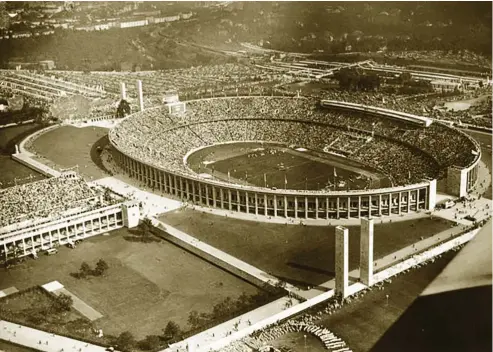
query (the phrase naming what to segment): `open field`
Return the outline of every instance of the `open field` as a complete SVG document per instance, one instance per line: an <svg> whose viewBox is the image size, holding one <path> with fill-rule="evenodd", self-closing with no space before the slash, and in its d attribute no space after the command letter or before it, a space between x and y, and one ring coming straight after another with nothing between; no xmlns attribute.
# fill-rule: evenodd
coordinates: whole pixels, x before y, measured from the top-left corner
<svg viewBox="0 0 493 352"><path fill-rule="evenodd" d="M163 214L159 219L166 223L265 271L280 278L303 287L316 285L334 278L334 227L318 226L282 225L248 221L230 218L203 213L188 209ZM451 223L445 220L425 218L417 220L381 224L375 223L375 233L374 256L377 259L414 243L422 237L426 238L451 227ZM355 269L359 264L359 226L350 226L349 231L349 270Z"/></svg>
<svg viewBox="0 0 493 352"><path fill-rule="evenodd" d="M18 183L23 183L43 179L44 177L40 174L21 164L11 159L11 154L15 153L15 144L19 143L23 139L43 127L37 124L28 124L24 125L0 129L0 189L15 185L14 178L21 179L23 180ZM27 178L31 175L33 176L32 180Z"/></svg>
<svg viewBox="0 0 493 352"><path fill-rule="evenodd" d="M289 148L272 144L250 143L238 143L236 144L218 145L203 149L191 155L188 160L191 167L195 172L212 174L216 177L228 181L228 172L232 180L262 187L273 187L278 188L319 190L328 187L332 189L363 189L371 183L364 178L356 178L362 174L373 179L371 184L372 188L388 186L389 182L386 176L376 172L361 164L351 160L322 152L320 157L309 151L299 151ZM344 186L339 187L339 181L347 182Z"/></svg>
<svg viewBox="0 0 493 352"><path fill-rule="evenodd" d="M107 236L103 235L86 240L75 249L61 248L58 254L53 256L42 256L37 260L28 260L9 270L0 268L1 288L15 286L21 290L58 279L67 289L104 316L94 323L107 334L116 335L124 331L131 331L138 339L151 334L161 334L168 321L176 321L184 331L188 329L187 320L190 311L195 310L200 313L208 313L212 311L213 306L228 297L235 299L243 293L250 295L259 292L257 288L181 249L165 241L148 243L149 244L123 239L130 235L126 229L119 229ZM83 260L93 267L101 257L109 264L108 272L102 277L91 277L87 279L77 279L69 275L78 271Z"/></svg>
<svg viewBox="0 0 493 352"><path fill-rule="evenodd" d="M59 168L70 168L78 165L80 173L88 180L93 180L102 178L108 176L108 172L105 169L100 159L97 149L98 146L104 147L108 142L107 134L108 130L104 128L94 127L77 128L72 126L62 126L43 134L32 143L32 150L55 164Z"/></svg>

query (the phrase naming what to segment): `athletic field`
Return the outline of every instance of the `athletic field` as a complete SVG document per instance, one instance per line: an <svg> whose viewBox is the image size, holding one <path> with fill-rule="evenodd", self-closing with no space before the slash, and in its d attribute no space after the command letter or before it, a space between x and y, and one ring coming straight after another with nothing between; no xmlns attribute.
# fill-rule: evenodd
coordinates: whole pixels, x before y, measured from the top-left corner
<svg viewBox="0 0 493 352"><path fill-rule="evenodd" d="M31 150L35 152L48 160L38 160L57 169L64 168L62 169L78 166L79 172L87 181L103 178L109 175L102 164L97 147L99 146L103 147L109 143L107 137L108 129L99 127L92 127L78 128L71 126L62 126L46 133L37 138L32 144Z"/></svg>
<svg viewBox="0 0 493 352"><path fill-rule="evenodd" d="M295 149L279 145L255 143L235 143L233 144L217 145L205 148L191 155L188 159L189 166L198 173L207 173L221 180L257 186L281 189L336 190L376 188L389 186L390 182L386 176L362 164L334 154L312 152L304 149Z"/></svg>
<svg viewBox="0 0 493 352"><path fill-rule="evenodd" d="M284 280L303 287L314 286L334 278L334 226L314 226L284 225L243 220L209 214L188 209L163 214L159 219L164 222L240 259ZM374 258L377 259L417 242L421 237L426 238L451 227L451 223L441 219L422 218L423 219L381 224L376 219L375 230ZM359 267L359 248L360 226L349 226L349 270Z"/></svg>
<svg viewBox="0 0 493 352"><path fill-rule="evenodd" d="M21 164L11 159L11 154L15 153L15 144L18 144L22 139L40 129L42 126L35 124L29 124L18 126L0 129L0 189L13 186L17 183L18 184L30 182L42 179L45 177L44 176Z"/></svg>

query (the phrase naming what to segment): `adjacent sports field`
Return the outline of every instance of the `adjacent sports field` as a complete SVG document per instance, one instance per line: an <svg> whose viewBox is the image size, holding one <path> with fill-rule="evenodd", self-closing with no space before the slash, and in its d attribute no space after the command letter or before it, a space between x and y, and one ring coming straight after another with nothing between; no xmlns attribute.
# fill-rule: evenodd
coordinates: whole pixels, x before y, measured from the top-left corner
<svg viewBox="0 0 493 352"><path fill-rule="evenodd" d="M192 309L200 313L210 313L214 305L229 297L236 300L244 291L248 296L259 292L258 288L214 266L166 241L147 243L136 242L123 239L130 234L126 228L112 232L109 236L102 235L86 240L75 249L61 248L58 254L53 256L42 256L37 260L29 260L9 270L0 269L0 289L15 286L20 290L58 280L70 291L104 316L95 322L105 333L115 335L128 330L138 338L153 334L159 335L170 320L178 323L182 329L188 330L187 319ZM92 268L101 257L110 265L107 274L103 277L94 277L80 280L69 275L78 271L82 262L87 262Z"/></svg>
<svg viewBox="0 0 493 352"><path fill-rule="evenodd" d="M366 166L343 157L325 153L315 153L307 150L290 148L285 146L268 143L243 143L217 145L205 148L189 156L187 161L192 169L198 173L207 173L222 180L263 187L277 188L317 190L325 189L336 190L357 189L387 187L391 184L386 176Z"/></svg>
<svg viewBox="0 0 493 352"><path fill-rule="evenodd" d="M16 184L30 182L44 178L42 175L19 163L11 159L11 154L15 153L15 144L17 144L30 134L31 134L42 127L36 124L29 124L18 126L0 129L0 189L12 186Z"/></svg>
<svg viewBox="0 0 493 352"><path fill-rule="evenodd" d="M79 171L87 180L94 180L106 177L110 175L101 162L97 148L99 145L102 148L109 143L107 137L108 129L99 127L92 127L78 128L71 126L62 126L46 133L37 138L33 143L31 149L38 154L50 161L50 166L57 168L71 168L78 165ZM42 163L47 161L40 160Z"/></svg>
<svg viewBox="0 0 493 352"><path fill-rule="evenodd" d="M299 285L303 287L316 285L334 278L334 226L315 226L283 225L248 221L208 214L188 209L163 214L159 219L205 242L291 283ZM377 259L414 243L422 237L426 238L451 227L451 223L441 219L422 218L424 219L375 225L375 236L374 255ZM351 226L349 230L349 266L351 271L359 265L359 226Z"/></svg>

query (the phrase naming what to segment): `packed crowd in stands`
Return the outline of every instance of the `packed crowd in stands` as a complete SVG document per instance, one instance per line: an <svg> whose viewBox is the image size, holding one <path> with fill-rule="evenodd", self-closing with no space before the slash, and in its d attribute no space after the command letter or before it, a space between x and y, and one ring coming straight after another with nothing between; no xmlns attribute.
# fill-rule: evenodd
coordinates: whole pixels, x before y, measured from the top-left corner
<svg viewBox="0 0 493 352"><path fill-rule="evenodd" d="M315 100L300 98L260 97L234 98L201 100L187 103L187 113L179 115L168 115L163 108L151 109L123 121L112 133L112 139L120 149L132 156L178 173L189 173L183 162L183 156L192 149L220 142L233 141L273 141L320 151L327 148L380 170L391 177L395 186L420 182L428 178L435 178L450 165L466 167L476 159L472 152L476 146L467 136L460 132L435 123L428 128L423 128L387 118L332 111L318 107Z"/></svg>
<svg viewBox="0 0 493 352"><path fill-rule="evenodd" d="M481 110L481 114L486 116L480 118L474 113L475 109L471 108L470 111L454 111L446 109L440 109L440 104L436 104L441 100L451 101L458 100L473 99L482 95L487 95L491 96L492 91L490 86L479 90L458 95L441 96L437 93L406 96L401 95L377 92L369 93L371 92L350 92L338 90L325 91L320 97L324 99L344 101L380 107L422 116L435 118L458 123L464 123L491 128L492 124L491 118L487 118L491 115L491 109L487 110L487 106Z"/></svg>
<svg viewBox="0 0 493 352"><path fill-rule="evenodd" d="M0 228L23 221L54 216L79 205L83 205L95 200L98 195L96 191L89 187L82 179L76 178L71 178L57 177L7 188L0 191Z"/></svg>
<svg viewBox="0 0 493 352"><path fill-rule="evenodd" d="M142 81L144 91L147 96L161 96L166 90L176 90L183 92L193 89L194 92L207 90L207 88L216 87L227 88L228 85L239 84L246 82L256 82L264 80L273 80L273 75L253 66L234 64L223 64L225 65L207 66L201 66L184 69L177 69L158 71L130 72L95 72L87 73L67 71L55 71L51 73L57 77L83 85L102 85L105 91L116 94L120 94L120 83L125 81L128 97L137 97L137 79Z"/></svg>

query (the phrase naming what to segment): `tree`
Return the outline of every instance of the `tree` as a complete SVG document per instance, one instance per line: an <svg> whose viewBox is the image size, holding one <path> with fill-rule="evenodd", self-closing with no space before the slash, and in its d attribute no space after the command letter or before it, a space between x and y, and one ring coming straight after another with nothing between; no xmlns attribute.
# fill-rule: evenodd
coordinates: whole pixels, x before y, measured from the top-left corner
<svg viewBox="0 0 493 352"><path fill-rule="evenodd" d="M100 276L106 272L109 267L107 263L102 259L100 259L97 263L94 272L96 276Z"/></svg>
<svg viewBox="0 0 493 352"><path fill-rule="evenodd" d="M133 335L133 334L128 331L124 331L126 332L123 332L117 337L116 342L118 348L124 351L129 351L136 345L136 341Z"/></svg>
<svg viewBox="0 0 493 352"><path fill-rule="evenodd" d="M144 340L139 341L138 346L140 349L147 350L154 350L160 347L161 345L161 340L159 336L155 335L147 335Z"/></svg>
<svg viewBox="0 0 493 352"><path fill-rule="evenodd" d="M148 218L147 217L142 220L141 225L142 232L145 237L147 237L151 234L151 230L153 226L152 223L152 221Z"/></svg>
<svg viewBox="0 0 493 352"><path fill-rule="evenodd" d="M53 312L57 313L70 310L73 303L73 300L71 296L62 293L56 297L53 302L52 306Z"/></svg>
<svg viewBox="0 0 493 352"><path fill-rule="evenodd" d="M175 340L181 334L181 330L178 324L172 321L170 321L166 326L163 332L163 337L167 340Z"/></svg>
<svg viewBox="0 0 493 352"><path fill-rule="evenodd" d="M117 108L116 114L116 118L122 118L131 113L131 108L129 104L126 100L122 99L119 104Z"/></svg>
<svg viewBox="0 0 493 352"><path fill-rule="evenodd" d="M193 329L199 326L200 326L200 320L201 322L200 316L198 312L194 310L190 312L189 316L187 321L191 328Z"/></svg>
<svg viewBox="0 0 493 352"><path fill-rule="evenodd" d="M84 278L89 275L92 271L91 267L85 262L83 262L79 270L79 276L82 278Z"/></svg>

